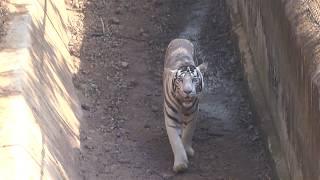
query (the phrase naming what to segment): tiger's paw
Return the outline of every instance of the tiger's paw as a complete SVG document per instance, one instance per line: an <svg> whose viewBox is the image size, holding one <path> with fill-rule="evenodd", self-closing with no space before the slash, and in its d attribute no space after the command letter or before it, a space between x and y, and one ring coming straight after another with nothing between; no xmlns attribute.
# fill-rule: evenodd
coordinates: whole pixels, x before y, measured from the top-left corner
<svg viewBox="0 0 320 180"><path fill-rule="evenodd" d="M174 172L179 173L186 171L188 168L188 164L186 163L182 163L178 164L175 164L173 168L173 170Z"/></svg>
<svg viewBox="0 0 320 180"><path fill-rule="evenodd" d="M193 157L195 153L194 149L192 147L189 147L185 148L185 149L188 156L189 157Z"/></svg>

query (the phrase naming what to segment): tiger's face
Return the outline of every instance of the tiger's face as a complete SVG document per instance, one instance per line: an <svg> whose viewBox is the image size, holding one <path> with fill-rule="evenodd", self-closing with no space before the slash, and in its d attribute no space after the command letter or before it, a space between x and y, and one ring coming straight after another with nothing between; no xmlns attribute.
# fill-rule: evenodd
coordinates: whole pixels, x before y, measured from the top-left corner
<svg viewBox="0 0 320 180"><path fill-rule="evenodd" d="M172 81L173 85L173 90L176 96L183 104L187 104L193 102L194 98L196 98L202 91L204 85L203 80L203 76L201 71L199 67L196 67L191 65L189 66L183 66L176 70L174 74L174 77Z"/></svg>

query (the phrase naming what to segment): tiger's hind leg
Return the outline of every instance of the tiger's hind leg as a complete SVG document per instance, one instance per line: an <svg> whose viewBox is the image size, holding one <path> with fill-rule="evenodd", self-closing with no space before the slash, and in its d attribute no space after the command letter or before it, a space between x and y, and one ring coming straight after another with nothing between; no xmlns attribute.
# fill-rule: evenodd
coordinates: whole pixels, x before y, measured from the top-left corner
<svg viewBox="0 0 320 180"><path fill-rule="evenodd" d="M181 172L185 171L188 167L188 160L187 155L182 142L179 131L176 126L172 125L171 124L171 123L167 121L171 121L169 118L165 117L167 134L168 134L169 141L171 145L174 156L174 163L173 170L176 172Z"/></svg>
<svg viewBox="0 0 320 180"><path fill-rule="evenodd" d="M184 126L182 133L182 141L186 152L189 157L193 157L195 152L194 153L194 149L192 147L192 139L194 132L196 128L197 119L196 117L197 113L195 113L189 116L190 117L185 117L185 122L189 122Z"/></svg>

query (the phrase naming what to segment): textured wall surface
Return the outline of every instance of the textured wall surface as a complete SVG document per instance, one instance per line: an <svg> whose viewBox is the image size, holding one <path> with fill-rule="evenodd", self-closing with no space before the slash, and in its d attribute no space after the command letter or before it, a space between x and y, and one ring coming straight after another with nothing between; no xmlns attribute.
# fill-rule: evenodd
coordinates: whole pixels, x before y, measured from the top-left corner
<svg viewBox="0 0 320 180"><path fill-rule="evenodd" d="M72 74L75 70L67 48L68 40L66 25L68 21L64 0L11 0L7 3L10 13L10 20L7 26L7 34L0 46L0 179L80 179L77 170L77 160L80 146L79 135L81 113L72 82Z"/></svg>
<svg viewBox="0 0 320 180"><path fill-rule="evenodd" d="M320 46L320 39L319 2L315 0L267 0L249 0L245 1L229 0L228 2L235 29L239 37L240 47L243 56L242 61L246 70L246 75L255 101L258 108L258 112L271 146L279 146L269 148L273 152L280 176L284 179L297 180L313 180L320 179L320 126L319 95L320 81L319 77L320 68L319 64Z"/></svg>

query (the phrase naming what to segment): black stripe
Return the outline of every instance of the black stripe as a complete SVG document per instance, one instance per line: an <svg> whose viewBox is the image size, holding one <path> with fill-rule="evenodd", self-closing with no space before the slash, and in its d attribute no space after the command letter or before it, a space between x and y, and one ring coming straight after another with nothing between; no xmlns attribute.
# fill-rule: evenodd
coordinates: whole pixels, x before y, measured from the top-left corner
<svg viewBox="0 0 320 180"><path fill-rule="evenodd" d="M175 96L174 95L172 91L169 91L169 86L168 88L169 84L170 83L165 83L165 96L169 99L166 99L170 101L175 105L173 106L178 106L178 104L173 100L177 100L175 99L171 99Z"/></svg>
<svg viewBox="0 0 320 180"><path fill-rule="evenodd" d="M178 122L180 121L176 118L170 115L167 111L166 107L164 108L165 112L165 113L167 116L169 118L175 122L181 124L181 122Z"/></svg>
<svg viewBox="0 0 320 180"><path fill-rule="evenodd" d="M175 106L177 107L178 105L176 99L173 94L174 93L168 94L171 92L167 91L166 96L168 101L172 102L174 105Z"/></svg>
<svg viewBox="0 0 320 180"><path fill-rule="evenodd" d="M189 111L186 113L183 114L186 116L188 116L192 114L198 110L198 108L194 108L191 112Z"/></svg>
<svg viewBox="0 0 320 180"><path fill-rule="evenodd" d="M182 105L181 101L178 99L176 99L177 103L180 105ZM174 96L173 92L172 95L173 96Z"/></svg>
<svg viewBox="0 0 320 180"><path fill-rule="evenodd" d="M165 96L165 102L166 104L170 109L172 111L175 113L179 113L178 112L167 99Z"/></svg>
<svg viewBox="0 0 320 180"><path fill-rule="evenodd" d="M194 120L195 119L193 119L189 121L185 121L184 120L183 125L187 126L188 124Z"/></svg>

